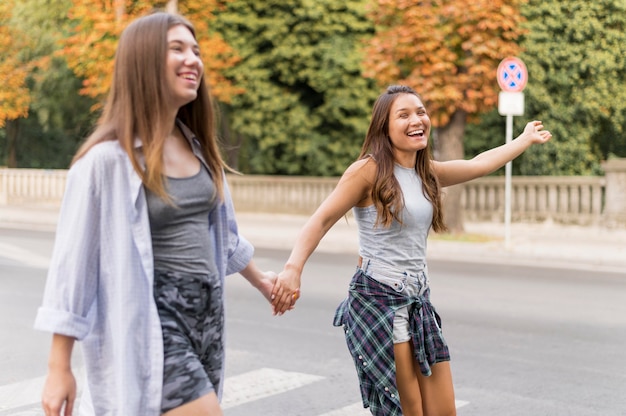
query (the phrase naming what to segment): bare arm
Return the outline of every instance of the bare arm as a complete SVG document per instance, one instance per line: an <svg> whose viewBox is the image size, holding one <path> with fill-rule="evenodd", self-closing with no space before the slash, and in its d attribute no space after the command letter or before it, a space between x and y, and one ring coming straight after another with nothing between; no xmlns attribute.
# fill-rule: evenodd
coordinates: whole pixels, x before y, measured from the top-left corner
<svg viewBox="0 0 626 416"><path fill-rule="evenodd" d="M543 129L543 124L539 121L532 121L527 124L523 132L515 139L508 143L489 150L482 153L470 160L454 160L441 162L433 161L433 168L442 186L449 186L469 181L476 178L484 176L495 171L520 155L533 144L541 144L547 142L552 136L550 132Z"/></svg>
<svg viewBox="0 0 626 416"><path fill-rule="evenodd" d="M250 284L259 290L268 301L270 300L272 289L277 277L276 273L269 271L266 272L259 269L252 258L247 266L239 272Z"/></svg>
<svg viewBox="0 0 626 416"><path fill-rule="evenodd" d="M301 230L283 271L279 275L280 287L275 287L272 294L274 298L273 303L275 310L281 313L290 308L295 300L291 297L293 293L300 289L301 275L307 260L317 247L321 240L334 224L354 206L368 198L375 173L375 164L370 160L362 160L354 163L345 172L336 187L305 224Z"/></svg>
<svg viewBox="0 0 626 416"><path fill-rule="evenodd" d="M42 395L42 406L46 415L57 416L63 415L67 416L71 416L76 396L77 390L76 381L71 369L71 358L73 347L75 340L74 338L54 333L49 358L49 369ZM64 412L61 413L64 405Z"/></svg>

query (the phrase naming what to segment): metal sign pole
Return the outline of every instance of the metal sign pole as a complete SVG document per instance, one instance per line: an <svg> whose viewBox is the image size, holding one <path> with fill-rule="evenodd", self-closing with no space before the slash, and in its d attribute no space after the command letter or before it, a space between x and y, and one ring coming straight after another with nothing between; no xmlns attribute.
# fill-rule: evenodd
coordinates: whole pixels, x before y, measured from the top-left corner
<svg viewBox="0 0 626 416"><path fill-rule="evenodd" d="M502 60L497 69L497 80L502 90L499 95L498 104L498 110L501 115L506 116L506 133L505 141L508 145L513 139L513 116L517 115L520 116L524 114L524 95L521 91L525 88L528 78L528 73L525 65L519 58L513 57L509 57ZM505 205L504 209L505 243L505 249L511 249L511 231L512 191L512 160L505 164Z"/></svg>
<svg viewBox="0 0 626 416"><path fill-rule="evenodd" d="M505 235L505 247L508 251L511 247L511 191L512 185L511 186L512 175L512 161L508 161L505 166L505 205L504 209ZM506 138L505 136L506 143L510 143L512 141L513 129L513 116L509 114L506 117Z"/></svg>

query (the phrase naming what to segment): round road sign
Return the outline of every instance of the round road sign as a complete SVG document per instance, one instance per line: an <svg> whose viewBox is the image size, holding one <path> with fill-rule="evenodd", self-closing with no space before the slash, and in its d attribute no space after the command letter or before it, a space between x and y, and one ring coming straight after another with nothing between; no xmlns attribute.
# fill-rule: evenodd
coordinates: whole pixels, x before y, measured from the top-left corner
<svg viewBox="0 0 626 416"><path fill-rule="evenodd" d="M497 81L501 89L506 92L521 92L526 86L528 79L528 74L526 66L521 59L514 57L507 57L500 62L497 71Z"/></svg>

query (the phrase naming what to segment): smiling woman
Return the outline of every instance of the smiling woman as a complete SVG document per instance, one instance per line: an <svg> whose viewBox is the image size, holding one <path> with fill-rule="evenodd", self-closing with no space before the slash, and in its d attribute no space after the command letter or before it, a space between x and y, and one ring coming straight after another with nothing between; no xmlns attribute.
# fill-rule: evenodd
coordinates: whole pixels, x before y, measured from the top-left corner
<svg viewBox="0 0 626 416"><path fill-rule="evenodd" d="M167 70L167 78L171 95L171 104L176 110L196 98L201 79L203 75L203 65L201 60L199 47L191 31L186 27L182 25L177 25L169 29L167 34L168 44L167 62L166 66Z"/></svg>
<svg viewBox="0 0 626 416"><path fill-rule="evenodd" d="M273 292L275 309L281 313L291 308L300 297L301 275L306 262L328 230L351 208L357 223L359 235L359 252L355 259L357 269L350 284L347 297L336 310L334 324L344 329L346 342L356 367L364 406L377 416L448 416L456 414L448 346L443 336L442 321L430 300L430 287L425 255L429 230L441 231L445 229L441 205L441 188L486 175L516 157L533 144L546 142L551 136L539 121L529 122L523 133L515 141L483 153L471 160L436 161L431 158L428 143L431 125L429 117L420 97L410 87L397 85L388 88L374 104L370 125L358 160L348 167L336 187L303 227L283 271Z"/></svg>
<svg viewBox="0 0 626 416"><path fill-rule="evenodd" d="M253 247L239 234L215 133L214 109L203 75L203 66L193 26L181 16L160 12L137 19L126 28L118 42L112 86L96 129L79 150L68 173L65 192L58 221L54 253L50 265L43 302L37 314L35 328L53 332L48 374L41 403L47 415L71 414L77 390L70 363L75 339L83 342L89 394L81 402L81 414L140 415L222 415L219 403L224 377L224 276L239 272L268 299L277 275L259 270L252 259Z"/></svg>
<svg viewBox="0 0 626 416"><path fill-rule="evenodd" d="M389 137L393 146L394 157L399 164L405 167L412 168L416 165L417 152L427 147L431 124L429 116L421 100L417 95L409 94L403 94L395 100L390 110L389 125Z"/></svg>

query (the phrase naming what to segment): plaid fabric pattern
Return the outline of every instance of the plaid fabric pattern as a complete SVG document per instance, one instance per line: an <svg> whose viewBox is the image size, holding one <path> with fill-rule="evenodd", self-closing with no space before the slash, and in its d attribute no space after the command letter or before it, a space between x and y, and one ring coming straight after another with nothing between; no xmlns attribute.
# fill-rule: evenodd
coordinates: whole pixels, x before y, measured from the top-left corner
<svg viewBox="0 0 626 416"><path fill-rule="evenodd" d="M450 360L449 351L441 331L441 320L429 300L429 289L421 296L410 298L367 276L362 270L358 269L351 281L348 296L336 309L333 326L343 326L348 348L353 358L359 380L363 406L368 407L374 416L403 416L397 390L392 334L395 310L406 306L409 310L411 335L416 357L422 373L426 376L432 375L430 366L436 363Z"/></svg>

